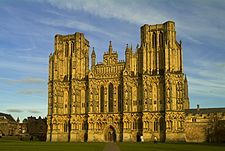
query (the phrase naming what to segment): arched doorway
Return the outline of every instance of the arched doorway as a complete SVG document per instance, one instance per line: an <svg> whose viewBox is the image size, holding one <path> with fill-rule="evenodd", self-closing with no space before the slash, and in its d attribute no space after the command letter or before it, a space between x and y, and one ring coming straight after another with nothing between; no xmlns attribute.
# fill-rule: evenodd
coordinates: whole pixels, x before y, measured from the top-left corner
<svg viewBox="0 0 225 151"><path fill-rule="evenodd" d="M141 142L141 133L139 131L136 136L136 138L137 140L135 141L140 142Z"/></svg>
<svg viewBox="0 0 225 151"><path fill-rule="evenodd" d="M87 142L88 138L88 133L85 133L84 136L84 142Z"/></svg>
<svg viewBox="0 0 225 151"><path fill-rule="evenodd" d="M116 134L115 130L113 126L111 126L106 130L105 137L105 141L110 142L116 142Z"/></svg>

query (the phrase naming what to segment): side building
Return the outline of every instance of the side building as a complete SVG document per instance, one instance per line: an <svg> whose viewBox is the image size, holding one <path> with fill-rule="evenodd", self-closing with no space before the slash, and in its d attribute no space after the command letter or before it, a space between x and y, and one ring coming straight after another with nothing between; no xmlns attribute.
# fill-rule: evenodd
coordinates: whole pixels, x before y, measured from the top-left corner
<svg viewBox="0 0 225 151"><path fill-rule="evenodd" d="M0 113L0 136L13 136L18 134L18 125L19 123L15 121L15 119L9 114L4 113Z"/></svg>
<svg viewBox="0 0 225 151"><path fill-rule="evenodd" d="M189 109L185 111L186 115L185 120L185 131L186 141L189 142L211 142L224 143L225 141L225 108L200 108L198 104L196 109Z"/></svg>

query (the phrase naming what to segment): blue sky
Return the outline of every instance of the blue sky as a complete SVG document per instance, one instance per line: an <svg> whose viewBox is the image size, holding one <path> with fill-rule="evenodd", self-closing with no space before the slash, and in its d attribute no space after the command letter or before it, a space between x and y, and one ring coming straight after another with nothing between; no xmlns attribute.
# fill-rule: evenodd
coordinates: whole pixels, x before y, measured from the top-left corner
<svg viewBox="0 0 225 151"><path fill-rule="evenodd" d="M90 43L90 47L95 47L98 62L102 61L102 53L107 50L109 41L112 40L113 48L118 51L120 59L124 59L125 43L131 44L135 47L140 41L140 27L144 24L159 24L172 19L176 24L177 40L183 40L184 71L187 75L189 83L189 94L191 107L196 107L196 104L200 104L200 107L225 107L225 18L225 1L223 0L158 0L88 0L0 0L0 112L5 112L13 115L14 118L20 117L22 119L28 116L40 116L45 117L47 114L47 93L48 71L48 56L54 49L54 34L71 34L77 32L83 32Z"/></svg>

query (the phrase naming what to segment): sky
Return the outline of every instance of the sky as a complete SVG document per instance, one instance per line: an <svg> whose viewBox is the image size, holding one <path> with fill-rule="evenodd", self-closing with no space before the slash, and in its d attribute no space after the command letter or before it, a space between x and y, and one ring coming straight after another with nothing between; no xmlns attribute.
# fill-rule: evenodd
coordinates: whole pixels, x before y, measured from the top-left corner
<svg viewBox="0 0 225 151"><path fill-rule="evenodd" d="M90 43L90 53L91 47L95 47L98 62L102 61L103 54L108 48L109 41L112 40L113 49L119 53L119 59L123 61L124 57L126 43L131 44L135 47L140 41L140 27L145 24L160 24L170 20L174 21L176 24L177 41L182 40L183 48L184 71L187 76L189 87L190 108L195 108L198 103L202 108L219 107L225 107L225 18L225 0L131 0L29 0L0 0L0 112L11 114L15 119L18 117L22 120L28 116L47 117L47 106L48 58L50 53L54 51L54 35L59 34L72 34L76 32L83 32Z"/></svg>

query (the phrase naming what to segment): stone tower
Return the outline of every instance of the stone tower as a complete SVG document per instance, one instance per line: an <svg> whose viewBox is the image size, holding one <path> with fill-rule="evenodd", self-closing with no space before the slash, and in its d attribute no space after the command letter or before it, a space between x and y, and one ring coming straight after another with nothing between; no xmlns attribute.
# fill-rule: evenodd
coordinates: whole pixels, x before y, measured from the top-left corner
<svg viewBox="0 0 225 151"><path fill-rule="evenodd" d="M78 141L84 138L80 138L80 135L84 136L86 132L84 128L80 131L80 127L84 126L86 121L86 101L88 88L87 87L87 78L89 70L89 42L85 39L84 34L80 33L76 33L73 35L65 35L67 36L57 35L55 37L55 49L54 53L50 55L49 60L49 71L48 94L48 128L47 141Z"/></svg>
<svg viewBox="0 0 225 151"><path fill-rule="evenodd" d="M144 137L145 141L150 141L156 136L160 141L181 140L185 139L184 127L185 113L185 109L189 108L188 88L187 79L183 72L182 48L182 44L177 42L176 38L175 23L169 20L163 24L151 25L145 25L141 27L141 44L134 51L132 46L126 45L125 52L125 61L118 59L118 53L114 50L111 40L109 43L108 49L104 54L102 63L96 63L96 55L93 47L91 57L91 67L89 70L89 43L81 32L73 35L56 35L55 40L55 52L49 56L49 61L48 106L48 128L47 141L70 141L74 142L83 141L95 142L114 141L140 141L140 136Z"/></svg>
<svg viewBox="0 0 225 151"><path fill-rule="evenodd" d="M141 47L139 51L139 63L139 71L142 75L142 87L141 89L143 93L143 127L144 125L143 134L144 138L151 138L153 135L158 137L162 141L167 141L176 139L180 140L184 139L184 117L185 119L184 110L189 108L189 101L187 92L184 91L187 90L187 81L184 75L183 70L182 51L182 47L181 43L178 43L176 39L175 22L169 21L163 24L151 25L145 25L141 27ZM154 129L149 130L149 125Z"/></svg>

